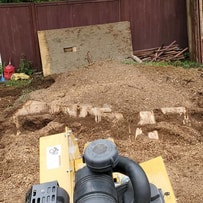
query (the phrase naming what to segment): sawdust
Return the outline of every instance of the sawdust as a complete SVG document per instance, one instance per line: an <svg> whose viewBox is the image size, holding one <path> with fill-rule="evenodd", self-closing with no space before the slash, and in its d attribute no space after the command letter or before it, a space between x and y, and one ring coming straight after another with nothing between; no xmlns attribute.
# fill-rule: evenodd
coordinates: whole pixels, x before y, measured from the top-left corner
<svg viewBox="0 0 203 203"><path fill-rule="evenodd" d="M139 163L158 156L163 156L178 203L183 203L187 202L194 203L199 203L203 201L202 191L203 189L203 147L202 143L203 127L203 69L190 69L186 70L179 67L156 67L140 65L131 65L121 64L110 61L108 62L100 62L88 67L85 67L79 70L53 76L42 81L38 79L30 85L32 92L25 97L22 93L23 90L9 90L4 87L0 86L0 106L2 113L0 117L0 137L1 141L0 146L1 175L0 192L0 202L23 202L25 194L31 185L39 182L39 154L38 149L39 137L64 131L65 126L71 128L78 139L80 148L87 142L100 138L113 137L118 147L120 154L131 158ZM22 117L21 135L16 135L16 127L12 121L11 117L24 101L30 99L45 102L54 102L61 105L78 104L90 104L96 107L101 107L106 104L111 106L113 111L123 113L124 120L112 123L109 119L102 118L101 122L96 123L94 117L90 116L83 118L71 118L67 115L60 113L53 115L36 115L25 120ZM135 138L135 133L138 126L140 111L151 111L155 111L156 124L143 126L143 135ZM164 115L160 113L160 108L167 107L178 107L181 106L186 107L190 121L189 123L183 124L181 115ZM159 134L159 140L149 139L145 134L150 130L157 130Z"/></svg>

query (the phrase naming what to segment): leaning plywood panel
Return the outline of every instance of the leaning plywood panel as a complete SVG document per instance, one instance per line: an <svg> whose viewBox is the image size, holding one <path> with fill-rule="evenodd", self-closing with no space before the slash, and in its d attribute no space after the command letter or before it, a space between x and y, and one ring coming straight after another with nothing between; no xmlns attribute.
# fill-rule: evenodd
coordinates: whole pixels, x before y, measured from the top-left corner
<svg viewBox="0 0 203 203"><path fill-rule="evenodd" d="M89 65L97 61L110 60L121 61L128 57L132 55L133 51L132 44L130 27L130 23L126 21L122 22L95 25L60 29L52 30L38 31L39 43L44 76L50 75L56 73L61 73L73 70L82 67Z"/></svg>

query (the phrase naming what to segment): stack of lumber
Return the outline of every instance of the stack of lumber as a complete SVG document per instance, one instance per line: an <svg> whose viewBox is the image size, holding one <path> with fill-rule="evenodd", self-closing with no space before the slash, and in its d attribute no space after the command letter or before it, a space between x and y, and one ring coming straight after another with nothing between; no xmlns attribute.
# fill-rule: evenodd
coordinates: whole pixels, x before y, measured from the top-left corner
<svg viewBox="0 0 203 203"><path fill-rule="evenodd" d="M184 54L188 49L189 48L181 49L179 46L176 42L177 41L173 41L172 43L167 46L162 45L161 47L156 48L152 48L138 51L134 51L134 60L140 59L139 60L139 62L147 62L164 61L173 61L182 60L186 57L184 57Z"/></svg>

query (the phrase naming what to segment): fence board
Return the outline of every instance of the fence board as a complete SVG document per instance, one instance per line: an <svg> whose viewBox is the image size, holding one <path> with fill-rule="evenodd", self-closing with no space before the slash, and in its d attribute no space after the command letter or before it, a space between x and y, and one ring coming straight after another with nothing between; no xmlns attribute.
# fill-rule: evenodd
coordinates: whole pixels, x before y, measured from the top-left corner
<svg viewBox="0 0 203 203"><path fill-rule="evenodd" d="M64 2L65 3L55 4L36 4L36 11L37 15L38 23L38 30L42 30L62 28L91 25L105 23L109 23L119 21L119 15L118 17L119 10L118 1L106 1L101 2L82 3L68 4Z"/></svg>
<svg viewBox="0 0 203 203"><path fill-rule="evenodd" d="M163 44L167 45L171 43L171 42L175 40L183 47L187 47L187 17L185 0L155 0L151 1L147 0L138 1L132 0L121 0L121 20L130 20L131 24L133 43L134 50L137 50L149 48L161 46Z"/></svg>
<svg viewBox="0 0 203 203"><path fill-rule="evenodd" d="M2 57L2 61L6 63L8 63L9 58L11 58L12 62L16 67L19 65L20 61L21 55L24 54L26 55L28 60L32 60L32 61L36 60L35 42L34 40L33 31L33 27L32 14L30 11L31 8L29 3L26 5L17 6L13 5L8 5L8 7L0 7L0 23L2 31L1 30L0 45L0 50Z"/></svg>
<svg viewBox="0 0 203 203"><path fill-rule="evenodd" d="M155 0L151 1L147 0L83 0L76 0L78 1L39 3L4 4L0 4L0 25L3 27L0 39L0 50L3 61L7 61L10 55L15 66L18 66L21 53L25 53L28 59L41 70L41 64L39 47L37 35L37 31L40 30L55 29L97 24L108 23L123 21L130 21L132 34L133 49L136 50L160 46L162 44L168 44L175 40L183 47L187 46L187 29L186 6L185 0Z"/></svg>

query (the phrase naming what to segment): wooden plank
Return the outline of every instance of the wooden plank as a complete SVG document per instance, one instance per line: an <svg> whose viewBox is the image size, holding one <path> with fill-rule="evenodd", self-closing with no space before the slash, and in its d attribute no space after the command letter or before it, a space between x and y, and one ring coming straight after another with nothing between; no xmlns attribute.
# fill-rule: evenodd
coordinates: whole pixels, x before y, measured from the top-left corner
<svg viewBox="0 0 203 203"><path fill-rule="evenodd" d="M201 45L201 63L203 63L203 1L201 0L199 0L199 4L200 14L200 26L201 38L201 42L200 47Z"/></svg>
<svg viewBox="0 0 203 203"><path fill-rule="evenodd" d="M195 1L193 0L187 0L187 16L188 28L189 50L191 59L197 62L202 63L202 46L200 40L201 42L201 37L202 27L201 29L202 22L201 18L202 14L201 15L202 5L202 0Z"/></svg>
<svg viewBox="0 0 203 203"><path fill-rule="evenodd" d="M155 55L156 56L152 59L152 63L154 60L155 62L157 58L166 51L173 45L177 42L175 41L174 40L171 44L166 47L167 48L162 49L162 47L161 46L158 50L158 52L160 52L159 54ZM160 51L160 50L161 50L162 51Z"/></svg>
<svg viewBox="0 0 203 203"><path fill-rule="evenodd" d="M175 59L179 57L180 57L180 55L184 53L184 52L188 50L188 48L186 48L184 49L176 54L176 55L173 56L168 58L167 60L170 60Z"/></svg>
<svg viewBox="0 0 203 203"><path fill-rule="evenodd" d="M131 38L130 23L126 21L122 22L104 24L60 29L52 30L38 31L40 50L41 55L43 72L44 76L56 73L61 73L77 69L78 68L90 65L97 61L110 60L121 61L130 56L133 55L133 51Z"/></svg>
<svg viewBox="0 0 203 203"><path fill-rule="evenodd" d="M51 73L51 60L50 62L51 58L49 57L49 53L46 39L45 32L38 32L38 37L40 44L40 55L44 58L40 61L42 61L42 67L46 67L43 70L43 74L46 75L50 75Z"/></svg>
<svg viewBox="0 0 203 203"><path fill-rule="evenodd" d="M134 52L135 55L141 59L141 60L146 62L146 61L150 62L157 61L168 61L181 60L185 58L183 54L188 50L188 47L187 47L184 49L180 48L176 41L174 41L167 46L163 46L163 45L157 48L152 48L139 51Z"/></svg>
<svg viewBox="0 0 203 203"><path fill-rule="evenodd" d="M192 50L192 32L191 34L192 30L191 25L192 21L191 23L192 18L191 20L190 9L190 0L186 0L187 12L187 23L188 37L188 41L189 51L191 54Z"/></svg>

